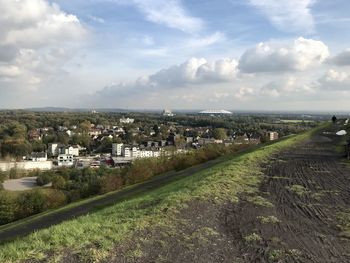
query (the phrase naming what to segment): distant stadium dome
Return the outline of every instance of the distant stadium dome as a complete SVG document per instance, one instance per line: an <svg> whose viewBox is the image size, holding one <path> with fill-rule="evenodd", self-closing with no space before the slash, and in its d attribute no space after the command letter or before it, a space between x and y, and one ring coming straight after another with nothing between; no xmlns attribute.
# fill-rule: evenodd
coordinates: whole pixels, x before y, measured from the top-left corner
<svg viewBox="0 0 350 263"><path fill-rule="evenodd" d="M200 111L199 114L211 114L215 115L226 114L233 114L232 112L225 110L203 110L205 111Z"/></svg>

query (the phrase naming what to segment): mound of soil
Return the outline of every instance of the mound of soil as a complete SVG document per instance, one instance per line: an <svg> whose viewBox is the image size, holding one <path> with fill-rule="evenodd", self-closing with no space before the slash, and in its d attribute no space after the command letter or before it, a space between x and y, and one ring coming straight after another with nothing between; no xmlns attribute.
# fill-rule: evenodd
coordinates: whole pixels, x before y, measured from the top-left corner
<svg viewBox="0 0 350 263"><path fill-rule="evenodd" d="M339 226L338 217L339 213L348 213L350 208L350 170L342 163L343 159L336 151L334 146L341 140L330 132L318 134L308 141L280 153L262 167L265 173L263 182L260 187L258 192L254 194L241 196L239 203L230 203L218 204L214 202L192 201L187 208L182 210L174 221L177 225L152 228L138 232L126 243L117 246L113 255L105 262L138 262L142 263L153 262L231 262L239 263L266 262L278 262L343 263L350 262L350 241L347 236L343 234ZM78 262L72 256L67 258L67 262Z"/></svg>

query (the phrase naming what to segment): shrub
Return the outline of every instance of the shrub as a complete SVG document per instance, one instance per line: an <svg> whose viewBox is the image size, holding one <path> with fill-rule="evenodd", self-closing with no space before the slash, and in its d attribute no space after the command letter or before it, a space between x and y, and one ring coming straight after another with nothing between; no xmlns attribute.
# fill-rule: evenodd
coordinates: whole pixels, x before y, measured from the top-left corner
<svg viewBox="0 0 350 263"><path fill-rule="evenodd" d="M45 195L39 190L35 190L33 191L29 191L22 194L17 198L17 204L20 209L18 210L17 219L26 217L44 211L45 203Z"/></svg>
<svg viewBox="0 0 350 263"><path fill-rule="evenodd" d="M44 174L40 174L37 178L36 181L38 186L41 186L46 185L51 182L52 182L52 177L51 173L42 173Z"/></svg>
<svg viewBox="0 0 350 263"><path fill-rule="evenodd" d="M15 198L11 195L5 192L0 192L0 224L5 224L14 221L16 218L17 208L15 200Z"/></svg>
<svg viewBox="0 0 350 263"><path fill-rule="evenodd" d="M62 190L65 189L66 185L66 180L61 176L54 176L52 179L52 186L54 189L58 189Z"/></svg>

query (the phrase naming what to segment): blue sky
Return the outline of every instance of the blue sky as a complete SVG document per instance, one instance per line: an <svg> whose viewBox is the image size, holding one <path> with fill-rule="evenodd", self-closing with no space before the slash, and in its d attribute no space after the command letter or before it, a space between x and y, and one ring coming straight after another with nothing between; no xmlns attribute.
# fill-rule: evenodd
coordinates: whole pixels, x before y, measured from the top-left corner
<svg viewBox="0 0 350 263"><path fill-rule="evenodd" d="M171 108L176 109L191 109L218 108L254 110L350 110L350 53L349 48L350 2L345 0L328 1L324 0L167 0L61 0L54 1L39 0L0 0L0 9L5 10L6 15L0 18L0 102L1 108L17 108L38 106L99 107L149 109Z"/></svg>

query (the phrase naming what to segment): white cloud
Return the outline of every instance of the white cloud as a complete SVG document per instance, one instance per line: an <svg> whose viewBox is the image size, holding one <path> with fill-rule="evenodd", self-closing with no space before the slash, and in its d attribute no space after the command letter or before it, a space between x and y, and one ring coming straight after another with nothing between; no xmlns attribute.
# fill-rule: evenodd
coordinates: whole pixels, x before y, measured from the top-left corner
<svg viewBox="0 0 350 263"><path fill-rule="evenodd" d="M316 87L322 90L337 91L350 91L350 72L348 71L339 71L335 69L329 69L324 76L321 77L315 84Z"/></svg>
<svg viewBox="0 0 350 263"><path fill-rule="evenodd" d="M332 58L330 60L331 63L338 66L350 66L350 49L341 52Z"/></svg>
<svg viewBox="0 0 350 263"><path fill-rule="evenodd" d="M188 33L195 34L201 31L203 27L204 23L201 19L189 15L183 6L180 0L166 0L168 1L160 0L132 0L128 1L124 0L116 0L117 3L126 4L132 4L136 6L140 12L142 12L147 20L154 23L162 25Z"/></svg>
<svg viewBox="0 0 350 263"><path fill-rule="evenodd" d="M68 51L85 36L87 32L80 23L79 19L75 16L64 12L55 4L51 4L45 0L23 0L19 1L5 0L0 0L1 13L0 20L0 81L10 77L16 82L16 86L25 88L28 87L38 85L52 76L58 74L64 64L72 57L72 53Z"/></svg>
<svg viewBox="0 0 350 263"><path fill-rule="evenodd" d="M98 23L103 24L105 23L105 20L103 18L91 15L89 15L88 18L93 21Z"/></svg>
<svg viewBox="0 0 350 263"><path fill-rule="evenodd" d="M240 100L245 100L249 98L250 97L255 95L255 92L253 88L249 87L240 87L235 93L234 97Z"/></svg>
<svg viewBox="0 0 350 263"><path fill-rule="evenodd" d="M307 39L300 37L294 41L294 43L288 45L284 45L273 43L260 43L255 48L247 50L240 59L239 63L239 67L242 72L250 73L267 72L299 71L305 70L313 66L321 65L329 55L328 47L321 41L311 39Z"/></svg>
<svg viewBox="0 0 350 263"><path fill-rule="evenodd" d="M275 27L282 31L293 32L313 32L314 28L314 19L311 13L310 7L317 1L314 0L248 0L249 4L260 11Z"/></svg>
<svg viewBox="0 0 350 263"><path fill-rule="evenodd" d="M268 97L277 97L294 95L299 94L303 95L315 93L315 89L301 80L295 76L287 76L289 77L281 78L282 79L272 81L264 85L260 90L260 95Z"/></svg>
<svg viewBox="0 0 350 263"><path fill-rule="evenodd" d="M107 86L102 90L97 93L105 97L115 96L132 95L141 92L148 92L156 90L180 88L184 88L192 85L196 85L212 83L222 83L231 81L235 79L237 72L237 61L233 59L228 58L210 62L203 58L192 58L187 61L179 65L175 65L157 72L148 76L142 77L132 82L126 83L113 83Z"/></svg>
<svg viewBox="0 0 350 263"><path fill-rule="evenodd" d="M194 38L189 40L186 45L186 48L201 48L213 45L217 43L221 42L226 39L225 34L221 32L217 31L219 32L216 32L207 36Z"/></svg>
<svg viewBox="0 0 350 263"><path fill-rule="evenodd" d="M7 66L1 66L0 64L0 78L3 77L8 77L10 78L18 76L20 73L20 71L18 67L16 66L11 66L13 65Z"/></svg>
<svg viewBox="0 0 350 263"><path fill-rule="evenodd" d="M55 4L50 5L47 1L41 0L24 0L20 1L4 0L0 0L0 5L2 9L2 14L0 17L0 30L2 33L0 38L0 42L4 45L13 45L18 47L33 48L37 48L42 46L46 46L51 43L55 43L63 41L69 41L80 38L84 33L84 30L76 16L64 12Z"/></svg>

